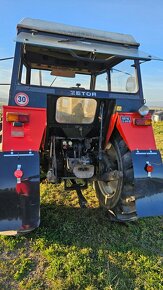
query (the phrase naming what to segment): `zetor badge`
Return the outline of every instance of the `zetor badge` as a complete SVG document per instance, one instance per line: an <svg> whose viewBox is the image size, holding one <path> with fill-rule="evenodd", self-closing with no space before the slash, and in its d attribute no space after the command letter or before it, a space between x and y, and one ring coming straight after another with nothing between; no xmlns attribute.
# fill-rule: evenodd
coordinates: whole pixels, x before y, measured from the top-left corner
<svg viewBox="0 0 163 290"><path fill-rule="evenodd" d="M28 95L27 95L24 93L19 92L19 93L16 94L14 100L15 98L15 103L19 106L25 106L29 103L29 99Z"/></svg>

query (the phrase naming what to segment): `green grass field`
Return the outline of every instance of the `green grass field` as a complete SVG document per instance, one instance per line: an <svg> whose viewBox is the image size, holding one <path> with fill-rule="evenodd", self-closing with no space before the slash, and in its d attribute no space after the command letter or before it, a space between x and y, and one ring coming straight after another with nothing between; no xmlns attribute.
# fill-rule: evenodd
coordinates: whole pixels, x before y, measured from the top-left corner
<svg viewBox="0 0 163 290"><path fill-rule="evenodd" d="M7 289L36 289L77 290L81 289L86 290L141 290L145 289L148 290L163 289L163 219L159 217L142 219L136 222L124 224L113 223L109 221L106 211L99 208L93 189L85 190L84 194L88 201L89 207L86 209L80 209L78 203L75 192L69 193L64 191L62 185L57 186L41 184L41 224L39 228L29 235L14 237L0 237L0 290ZM157 143L163 157L163 122L154 126Z"/></svg>

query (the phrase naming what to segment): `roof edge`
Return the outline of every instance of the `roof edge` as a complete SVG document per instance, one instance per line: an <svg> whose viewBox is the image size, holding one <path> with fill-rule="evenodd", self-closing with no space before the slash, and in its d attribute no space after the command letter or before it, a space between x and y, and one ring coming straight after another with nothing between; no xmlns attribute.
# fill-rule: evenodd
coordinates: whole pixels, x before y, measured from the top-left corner
<svg viewBox="0 0 163 290"><path fill-rule="evenodd" d="M25 28L31 30L35 30L45 32L58 34L63 35L72 36L90 39L99 40L107 42L117 43L119 44L130 45L138 47L140 44L136 42L136 41L132 35L126 34L117 33L87 28L75 26L62 24L61 23L51 22L43 20L29 18L25 18L17 25L17 29Z"/></svg>

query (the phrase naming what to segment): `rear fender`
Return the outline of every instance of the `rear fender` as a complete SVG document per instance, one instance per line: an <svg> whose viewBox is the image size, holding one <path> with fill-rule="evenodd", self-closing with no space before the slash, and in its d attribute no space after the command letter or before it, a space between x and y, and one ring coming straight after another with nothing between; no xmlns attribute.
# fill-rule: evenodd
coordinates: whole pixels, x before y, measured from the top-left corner
<svg viewBox="0 0 163 290"><path fill-rule="evenodd" d="M16 234L20 232L28 232L39 226L40 218L40 195L39 191L40 183L40 170L39 153L31 151L32 152L15 152L0 152L0 234ZM17 179L14 174L15 170L17 170L18 164L22 171L23 171L23 175L21 179Z"/></svg>
<svg viewBox="0 0 163 290"><path fill-rule="evenodd" d="M136 150L156 150L156 146L152 125L146 126L138 126L134 124L134 119L139 118L137 119L143 118L137 113L119 113L116 120L116 127L121 136L131 151ZM149 119L150 115L143 117Z"/></svg>
<svg viewBox="0 0 163 290"><path fill-rule="evenodd" d="M110 139L115 128L116 128L119 133L131 151L139 149L140 150L150 150L148 149L156 150L156 146L152 126L138 126L134 124L134 119L139 118L143 118L137 113L119 113L117 112L111 116L110 122L109 123L109 127L106 136L105 147L108 143L109 139ZM144 118L150 118L150 115Z"/></svg>
<svg viewBox="0 0 163 290"><path fill-rule="evenodd" d="M31 150L38 151L44 138L42 137L45 135L46 125L46 109L41 108L21 107L15 106L17 107L11 106L3 106L3 112L2 135L2 151L11 151L9 150L17 151L21 150L22 151ZM25 114L29 115L29 122L27 123L22 124L22 127L15 127L13 122L10 122L6 120L7 113L12 113ZM15 133L17 133L17 136L15 136ZM21 133L21 136L19 136L19 133Z"/></svg>

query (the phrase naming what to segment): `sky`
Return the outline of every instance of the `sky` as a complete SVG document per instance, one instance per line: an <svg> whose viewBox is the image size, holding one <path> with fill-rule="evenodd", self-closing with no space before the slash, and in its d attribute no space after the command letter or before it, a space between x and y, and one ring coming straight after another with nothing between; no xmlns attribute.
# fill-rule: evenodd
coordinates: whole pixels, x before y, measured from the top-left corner
<svg viewBox="0 0 163 290"><path fill-rule="evenodd" d="M57 22L72 25L97 29L102 30L129 34L133 35L137 42L141 44L140 49L152 55L159 57L163 59L163 0L83 0L81 1L69 0L5 0L0 0L0 40L0 58L9 57L14 55L14 50L15 44L14 40L16 36L16 26L23 18L28 17ZM151 61L141 65L142 78L144 91L144 97L149 105L163 106L163 61ZM10 83L12 61L7 61L5 62L0 62L0 83L5 82ZM7 97L8 93L8 87L0 86L0 97Z"/></svg>

